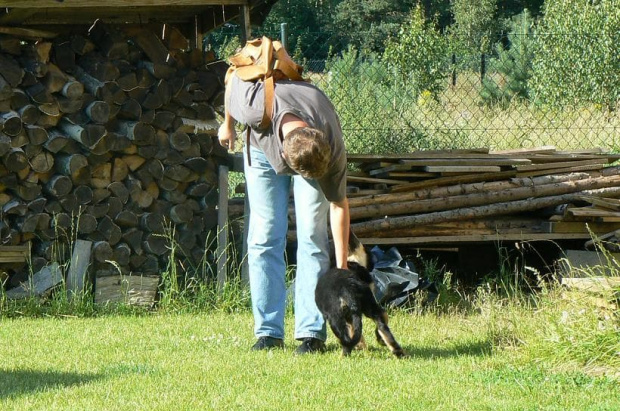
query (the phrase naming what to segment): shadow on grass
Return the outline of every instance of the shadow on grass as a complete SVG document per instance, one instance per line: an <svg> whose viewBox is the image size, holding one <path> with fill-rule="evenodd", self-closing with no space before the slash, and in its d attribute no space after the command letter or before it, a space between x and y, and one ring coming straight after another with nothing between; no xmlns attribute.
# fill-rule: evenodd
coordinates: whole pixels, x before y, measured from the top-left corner
<svg viewBox="0 0 620 411"><path fill-rule="evenodd" d="M464 356L484 356L492 353L492 342L484 341L468 344L456 344L449 347L436 347L409 345L401 347L406 353L408 358L426 358L430 359L437 358L448 358ZM372 352L389 352L388 347L380 346L375 341L371 341L368 345L367 351ZM340 346L334 343L327 344L328 351L340 351Z"/></svg>
<svg viewBox="0 0 620 411"><path fill-rule="evenodd" d="M448 358L466 356L476 356L476 357L488 355L492 353L492 344L487 341L475 342L477 343L452 345L449 347L440 347L418 346L413 345L405 346L403 348L410 358Z"/></svg>
<svg viewBox="0 0 620 411"><path fill-rule="evenodd" d="M102 375L92 374L85 374L68 372L64 372L28 370L8 370L0 369L0 399L18 396L32 392L42 392L50 389L77 386L96 380L101 379Z"/></svg>

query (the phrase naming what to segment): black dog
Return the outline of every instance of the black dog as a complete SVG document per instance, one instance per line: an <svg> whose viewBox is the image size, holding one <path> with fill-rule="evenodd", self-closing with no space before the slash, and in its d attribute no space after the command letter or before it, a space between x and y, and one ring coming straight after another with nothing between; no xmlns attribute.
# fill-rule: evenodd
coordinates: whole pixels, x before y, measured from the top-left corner
<svg viewBox="0 0 620 411"><path fill-rule="evenodd" d="M350 231L349 245L348 270L332 268L319 279L315 292L315 300L318 307L334 334L340 342L343 356L348 356L357 344L363 344L362 329L362 314L373 320L376 324L375 334L378 342L382 345L387 345L393 354L398 357L403 357L405 353L397 342L388 326L388 316L377 302L373 293L374 283L371 275L372 263L363 246L354 234Z"/></svg>

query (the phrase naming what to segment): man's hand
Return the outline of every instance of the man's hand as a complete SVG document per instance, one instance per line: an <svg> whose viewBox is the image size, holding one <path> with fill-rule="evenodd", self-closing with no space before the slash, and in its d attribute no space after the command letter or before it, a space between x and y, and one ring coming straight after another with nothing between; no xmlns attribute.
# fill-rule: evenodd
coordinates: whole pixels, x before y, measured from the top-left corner
<svg viewBox="0 0 620 411"><path fill-rule="evenodd" d="M233 150L236 137L236 132L233 121L229 124L225 120L221 125L218 130L218 138L220 145L221 145L229 150Z"/></svg>

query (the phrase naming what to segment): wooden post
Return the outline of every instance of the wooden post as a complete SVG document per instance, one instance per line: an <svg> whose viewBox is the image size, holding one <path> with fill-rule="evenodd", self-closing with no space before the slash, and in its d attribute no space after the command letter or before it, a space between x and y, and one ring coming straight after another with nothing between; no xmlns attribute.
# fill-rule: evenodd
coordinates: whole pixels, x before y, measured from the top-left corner
<svg viewBox="0 0 620 411"><path fill-rule="evenodd" d="M218 225L217 258L217 287L221 290L227 279L228 253L228 172L229 170L227 166L219 166L218 186L219 190L218 207Z"/></svg>
<svg viewBox="0 0 620 411"><path fill-rule="evenodd" d="M242 38L242 45L251 38L251 29L250 12L250 8L249 4L246 4L241 7L241 20L242 34L241 32Z"/></svg>
<svg viewBox="0 0 620 411"><path fill-rule="evenodd" d="M205 15L196 15L194 22L194 37L192 43L193 48L199 50L204 51L203 38L204 40L204 23Z"/></svg>
<svg viewBox="0 0 620 411"><path fill-rule="evenodd" d="M84 240L78 239L75 243L73 251L68 274L66 287L69 300L80 296L84 291L86 280L87 269L90 264L92 242Z"/></svg>

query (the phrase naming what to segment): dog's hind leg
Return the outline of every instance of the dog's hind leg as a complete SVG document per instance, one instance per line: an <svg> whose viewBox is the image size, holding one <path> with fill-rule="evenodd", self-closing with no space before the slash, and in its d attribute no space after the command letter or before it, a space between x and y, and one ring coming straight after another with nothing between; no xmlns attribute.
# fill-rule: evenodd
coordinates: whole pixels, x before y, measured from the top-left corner
<svg viewBox="0 0 620 411"><path fill-rule="evenodd" d="M384 312L381 316L373 319L376 323L376 334L379 341L379 337L395 356L399 357L403 357L405 354L403 350L396 340L391 331L388 325L388 318L386 313Z"/></svg>
<svg viewBox="0 0 620 411"><path fill-rule="evenodd" d="M364 309L364 314L373 320L376 324L376 328L375 332L378 342L382 345L387 345L391 352L398 357L406 356L403 350L394 337L388 325L388 317L384 310L381 308L373 297L373 300L367 299L367 303Z"/></svg>

